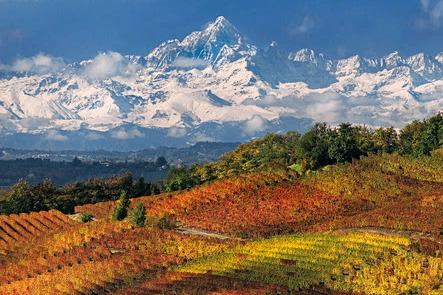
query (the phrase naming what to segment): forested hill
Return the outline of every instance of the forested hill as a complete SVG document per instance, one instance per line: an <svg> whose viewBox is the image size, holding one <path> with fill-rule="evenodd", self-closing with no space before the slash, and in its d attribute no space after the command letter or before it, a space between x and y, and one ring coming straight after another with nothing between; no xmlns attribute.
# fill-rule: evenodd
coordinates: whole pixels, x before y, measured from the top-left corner
<svg viewBox="0 0 443 295"><path fill-rule="evenodd" d="M192 187L212 180L235 175L244 172L252 172L257 168L275 165L284 168L288 167L302 174L314 170L330 165L348 162L370 154L385 153L397 153L401 155L411 155L417 157L428 155L434 150L443 147L443 113L439 113L422 121L415 120L398 131L393 127L381 127L374 129L359 125L353 125L349 123L342 123L336 127L331 127L324 123L316 123L315 126L302 135L295 131L291 131L285 134L269 133L262 138L255 139L239 146L235 150L227 152L216 162L212 162L201 165L196 164L189 167L172 168L169 173L164 183L165 190L172 191Z"/></svg>

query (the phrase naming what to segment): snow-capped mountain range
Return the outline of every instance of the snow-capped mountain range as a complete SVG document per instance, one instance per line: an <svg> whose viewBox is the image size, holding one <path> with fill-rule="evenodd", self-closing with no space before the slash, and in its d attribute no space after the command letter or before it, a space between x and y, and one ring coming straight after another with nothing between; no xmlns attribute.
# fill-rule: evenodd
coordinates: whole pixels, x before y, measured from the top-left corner
<svg viewBox="0 0 443 295"><path fill-rule="evenodd" d="M309 49L305 49L287 54L283 53L274 41L266 50L258 49L223 17L219 17L202 31L192 33L181 41L170 40L161 44L146 56L124 56L115 52L103 53L90 60L66 65L58 59L46 56L27 60L23 69L4 69L0 73L0 146L12 146L17 148L88 149L112 149L131 150L160 145L182 145L199 141L244 141L267 132L306 131L317 121L326 122L332 125L344 122L374 126L392 126L400 128L415 119L421 119L435 114L443 109L443 53L433 57L421 53L404 58L396 51L384 57L372 59L355 56L340 60L332 60Z"/></svg>

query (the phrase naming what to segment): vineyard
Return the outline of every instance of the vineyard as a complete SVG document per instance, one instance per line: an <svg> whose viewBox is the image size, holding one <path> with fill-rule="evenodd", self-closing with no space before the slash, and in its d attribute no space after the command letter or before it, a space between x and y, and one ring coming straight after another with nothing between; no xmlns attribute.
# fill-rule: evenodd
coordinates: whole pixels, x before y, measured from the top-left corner
<svg viewBox="0 0 443 295"><path fill-rule="evenodd" d="M142 202L145 206L146 219L142 227L131 222L131 215L121 221L113 220L112 215L119 201L102 202L77 206L75 212L91 214L95 219L84 223L74 220L55 210L0 216L0 294L256 294L443 294L443 178L441 153L436 153L418 158L388 154L371 155L349 163L336 165L301 176L289 169L277 168L263 168L242 173L234 177L223 178L189 189L130 199L129 211ZM215 235L200 235L198 231L225 235L223 240ZM194 234L184 234L182 227L195 229Z"/></svg>
<svg viewBox="0 0 443 295"><path fill-rule="evenodd" d="M407 292L417 292L421 294L438 294L443 293L443 261L441 257L430 257L411 251L411 239L387 236L378 234L358 233L349 233L343 235L333 234L293 236L280 236L265 240L261 240L241 245L234 249L211 257L198 260L177 268L177 271L203 274L208 273L230 277L246 279L253 281L264 282L286 286L291 290L300 291L322 287L348 292L354 292L368 294L410 294Z"/></svg>

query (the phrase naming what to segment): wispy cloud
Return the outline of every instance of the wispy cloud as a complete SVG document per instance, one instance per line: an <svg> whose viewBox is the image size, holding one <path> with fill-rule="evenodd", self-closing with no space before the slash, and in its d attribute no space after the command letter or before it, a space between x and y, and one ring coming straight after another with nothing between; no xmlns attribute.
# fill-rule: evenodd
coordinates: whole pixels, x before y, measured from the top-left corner
<svg viewBox="0 0 443 295"><path fill-rule="evenodd" d="M430 3L430 0L420 0L421 5L424 12L428 12L429 7Z"/></svg>
<svg viewBox="0 0 443 295"><path fill-rule="evenodd" d="M253 135L258 132L261 132L267 129L266 120L264 119L259 115L254 115L244 124L243 129L244 133L248 135Z"/></svg>
<svg viewBox="0 0 443 295"><path fill-rule="evenodd" d="M25 72L29 72L39 74L43 74L51 72L60 70L66 66L62 57L54 57L50 55L47 55L43 53L40 53L32 57L26 58L20 58L15 60L12 65L8 65L0 64L0 70L8 71Z"/></svg>
<svg viewBox="0 0 443 295"><path fill-rule="evenodd" d="M64 141L68 140L68 137L59 133L57 130L50 130L46 133L45 138L48 140L60 141Z"/></svg>
<svg viewBox="0 0 443 295"><path fill-rule="evenodd" d="M106 138L101 134L93 132L86 132L88 133L84 134L84 137L88 139L89 140L98 140Z"/></svg>
<svg viewBox="0 0 443 295"><path fill-rule="evenodd" d="M66 65L64 62L63 58L59 57L53 57L50 55L45 55L44 53L40 53L35 56L30 58L17 59L14 63L11 68L14 71L18 71L20 72L27 71L36 73L41 74L59 70L65 67Z"/></svg>
<svg viewBox="0 0 443 295"><path fill-rule="evenodd" d="M305 33L309 31L315 27L315 23L313 19L311 17L307 16L305 16L302 22L298 24L297 24L291 28L291 33L296 34Z"/></svg>
<svg viewBox="0 0 443 295"><path fill-rule="evenodd" d="M128 130L121 130L113 131L111 134L112 137L116 139L124 140L128 139L141 138L145 136L145 135L136 128L133 128L133 129L126 131Z"/></svg>
<svg viewBox="0 0 443 295"><path fill-rule="evenodd" d="M119 53L110 51L105 53L100 53L87 64L86 65L83 71L83 74L88 77L94 79L100 79L111 78L117 76L131 76L135 74L141 67L140 65L133 64L126 58Z"/></svg>
<svg viewBox="0 0 443 295"><path fill-rule="evenodd" d="M312 93L301 96L288 96L280 98L271 95L263 97L260 101L246 100L243 104L248 105L254 104L265 109L270 109L279 110L281 116L293 116L299 118L311 118L319 122L327 122L332 125L337 125L342 122L346 121L375 126L381 125L386 126L392 125L399 126L404 123L404 118L394 116L376 115L377 109L385 112L392 112L388 110L385 110L382 104L383 100L379 100L356 97L346 97L338 93L331 91L323 91L325 92ZM266 120L258 116L252 118L243 126L243 131L247 134L252 134L255 132L266 130ZM378 111L378 113L382 113L382 111Z"/></svg>
<svg viewBox="0 0 443 295"><path fill-rule="evenodd" d="M187 130L186 128L176 127L171 127L170 129L169 127L168 134L166 134L170 137L179 138L183 137L187 134Z"/></svg>
<svg viewBox="0 0 443 295"><path fill-rule="evenodd" d="M421 9L422 11L423 17L419 18L416 22L417 27L423 29L430 27L432 27L436 29L441 27L441 23L443 18L443 0L420 0Z"/></svg>
<svg viewBox="0 0 443 295"><path fill-rule="evenodd" d="M209 136L199 132L198 132L196 133L195 133L192 139L193 142L200 142L209 141L211 142L218 141L214 138Z"/></svg>

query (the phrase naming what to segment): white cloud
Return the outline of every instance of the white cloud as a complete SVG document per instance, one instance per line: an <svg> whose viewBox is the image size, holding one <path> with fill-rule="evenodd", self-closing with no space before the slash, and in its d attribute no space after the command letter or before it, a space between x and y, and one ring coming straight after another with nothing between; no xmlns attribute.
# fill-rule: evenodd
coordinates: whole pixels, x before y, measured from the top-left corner
<svg viewBox="0 0 443 295"><path fill-rule="evenodd" d="M263 108L275 106L279 106L282 104L282 100L277 98L275 95L267 95L263 97L262 98L255 100L251 98L247 99L244 101L243 102L244 105L256 105Z"/></svg>
<svg viewBox="0 0 443 295"><path fill-rule="evenodd" d="M441 19L443 16L443 0L441 0L437 2L430 12L431 21L434 26L436 27L440 27Z"/></svg>
<svg viewBox="0 0 443 295"><path fill-rule="evenodd" d="M171 127L170 129L169 127L168 134L166 134L170 137L179 138L183 137L187 134L187 130L186 128L176 127Z"/></svg>
<svg viewBox="0 0 443 295"><path fill-rule="evenodd" d="M208 60L200 59L188 58L184 57L180 57L175 60L174 65L178 67L187 68L195 68L206 67L209 65L209 61Z"/></svg>
<svg viewBox="0 0 443 295"><path fill-rule="evenodd" d="M133 129L128 131L124 130L113 131L111 134L112 138L123 140L128 139L133 139L138 137L140 138L145 136L144 134L140 132L137 128L133 128Z"/></svg>
<svg viewBox="0 0 443 295"><path fill-rule="evenodd" d="M253 115L252 118L246 121L245 126L242 128L245 134L252 135L256 133L256 132L260 132L266 130L266 128L267 128L265 119L258 115Z"/></svg>
<svg viewBox="0 0 443 295"><path fill-rule="evenodd" d="M87 132L89 133L85 134L85 138L87 138L89 140L97 140L104 139L104 136L100 134L91 132Z"/></svg>
<svg viewBox="0 0 443 295"><path fill-rule="evenodd" d="M333 123L340 122L343 118L342 114L344 107L343 98L339 94L332 92L328 92L321 94L310 94L308 100L311 102L305 107L305 112L307 116L313 118L317 121L324 121Z"/></svg>
<svg viewBox="0 0 443 295"><path fill-rule="evenodd" d="M206 141L213 142L217 140L212 137L208 136L199 132L198 132L194 135L193 140L195 142L204 142Z"/></svg>
<svg viewBox="0 0 443 295"><path fill-rule="evenodd" d="M16 71L21 72L31 72L39 74L42 74L60 70L66 66L62 57L52 57L51 55L47 55L43 53L40 53L35 56L27 58L18 59L14 62L12 66L7 66L3 65L4 70Z"/></svg>
<svg viewBox="0 0 443 295"><path fill-rule="evenodd" d="M420 0L421 8L425 16L421 18L416 21L416 26L421 29L425 29L425 28L430 26L434 28L440 28L443 15L443 0Z"/></svg>
<svg viewBox="0 0 443 295"><path fill-rule="evenodd" d="M311 17L307 16L305 16L301 24L294 26L291 30L292 33L305 33L314 28L315 24L314 20Z"/></svg>
<svg viewBox="0 0 443 295"><path fill-rule="evenodd" d="M426 12L428 11L430 3L430 0L420 0L420 2L422 6L423 11Z"/></svg>
<svg viewBox="0 0 443 295"><path fill-rule="evenodd" d="M117 76L131 76L135 74L142 66L130 63L128 59L121 55L120 53L110 51L106 53L100 53L85 66L83 73L86 76L93 79L100 79L111 78Z"/></svg>
<svg viewBox="0 0 443 295"><path fill-rule="evenodd" d="M64 141L68 140L68 137L59 133L57 130L50 130L46 133L45 137L47 140Z"/></svg>

